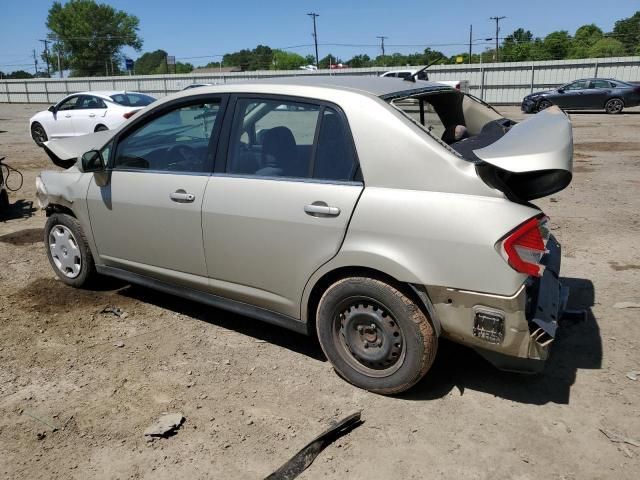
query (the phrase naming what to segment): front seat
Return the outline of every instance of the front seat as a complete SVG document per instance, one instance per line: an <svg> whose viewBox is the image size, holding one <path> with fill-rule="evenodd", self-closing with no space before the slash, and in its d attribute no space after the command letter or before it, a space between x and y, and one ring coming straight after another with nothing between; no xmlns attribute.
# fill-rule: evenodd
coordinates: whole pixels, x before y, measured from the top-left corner
<svg viewBox="0 0 640 480"><path fill-rule="evenodd" d="M262 168L256 172L257 175L272 176L283 176L294 177L301 176L301 172L297 172L297 151L295 139L290 129L283 126L279 126L270 129L264 134L262 144ZM302 176L307 176L306 172L302 172Z"/></svg>

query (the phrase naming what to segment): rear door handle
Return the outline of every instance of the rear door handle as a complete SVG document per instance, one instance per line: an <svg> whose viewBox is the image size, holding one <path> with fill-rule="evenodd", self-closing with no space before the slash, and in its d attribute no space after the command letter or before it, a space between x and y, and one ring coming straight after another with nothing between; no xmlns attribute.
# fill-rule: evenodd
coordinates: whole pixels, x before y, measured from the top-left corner
<svg viewBox="0 0 640 480"><path fill-rule="evenodd" d="M170 194L170 199L175 202L182 203L193 203L196 196L181 189L180 189Z"/></svg>
<svg viewBox="0 0 640 480"><path fill-rule="evenodd" d="M323 217L323 216L332 217L338 216L340 214L340 210L338 207L330 206L323 202L314 202L313 204L305 205L304 208L305 213L312 216Z"/></svg>

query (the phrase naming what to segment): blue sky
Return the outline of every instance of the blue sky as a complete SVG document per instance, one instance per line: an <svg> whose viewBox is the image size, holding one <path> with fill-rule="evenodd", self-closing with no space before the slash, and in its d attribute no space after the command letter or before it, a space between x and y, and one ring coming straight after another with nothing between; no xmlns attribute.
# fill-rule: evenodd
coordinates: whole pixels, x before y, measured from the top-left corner
<svg viewBox="0 0 640 480"><path fill-rule="evenodd" d="M320 57L332 53L346 60L356 53L366 53L373 57L380 53L376 36L387 35L387 53L422 51L426 45L449 54L467 50L469 25L474 24L474 38L493 37L495 27L489 16L506 16L501 25L501 38L520 26L530 30L537 36L543 36L552 31L564 29L572 33L584 23L595 23L606 31L611 30L615 21L631 15L640 8L640 0L536 0L460 0L452 1L404 0L400 2L377 0L364 1L330 0L317 1L305 0L238 0L234 1L198 0L101 0L117 8L138 16L140 20L140 34L144 42L142 52L162 48L179 59L198 65L214 60L216 55L264 44L279 48L313 43L311 20L305 13L314 11L320 14L317 20ZM33 72L32 50L41 51L42 45L38 40L46 37L45 20L52 0L0 0L0 70L7 72L22 69ZM322 45L330 43L368 45L372 47L343 47ZM313 53L312 46L291 49L303 55ZM127 49L125 53L135 58L140 54Z"/></svg>

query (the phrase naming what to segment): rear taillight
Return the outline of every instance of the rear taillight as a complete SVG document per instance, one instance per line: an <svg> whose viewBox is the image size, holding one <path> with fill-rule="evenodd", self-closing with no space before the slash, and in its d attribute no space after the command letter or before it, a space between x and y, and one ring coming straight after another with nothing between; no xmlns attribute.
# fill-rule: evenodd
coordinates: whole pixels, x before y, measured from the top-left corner
<svg viewBox="0 0 640 480"><path fill-rule="evenodd" d="M123 116L126 119L128 119L136 113L138 112L136 111L129 111L131 112L124 113Z"/></svg>
<svg viewBox="0 0 640 480"><path fill-rule="evenodd" d="M550 234L548 227L548 217L543 216L530 219L522 224L495 245L503 257L513 269L521 273L538 277L542 276L545 267L541 262L544 256L547 252L546 247Z"/></svg>

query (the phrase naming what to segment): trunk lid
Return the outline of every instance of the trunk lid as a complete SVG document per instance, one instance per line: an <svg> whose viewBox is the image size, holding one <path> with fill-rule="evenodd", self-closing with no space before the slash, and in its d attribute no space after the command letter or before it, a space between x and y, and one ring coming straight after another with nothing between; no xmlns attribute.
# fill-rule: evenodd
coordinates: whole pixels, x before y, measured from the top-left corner
<svg viewBox="0 0 640 480"><path fill-rule="evenodd" d="M519 201L526 201L550 195L563 189L568 186L572 178L573 144L571 123L567 115L557 107L551 107L512 127L496 141L485 147L473 150L473 154L478 158L477 171L481 178L492 187L501 190L511 199Z"/></svg>

